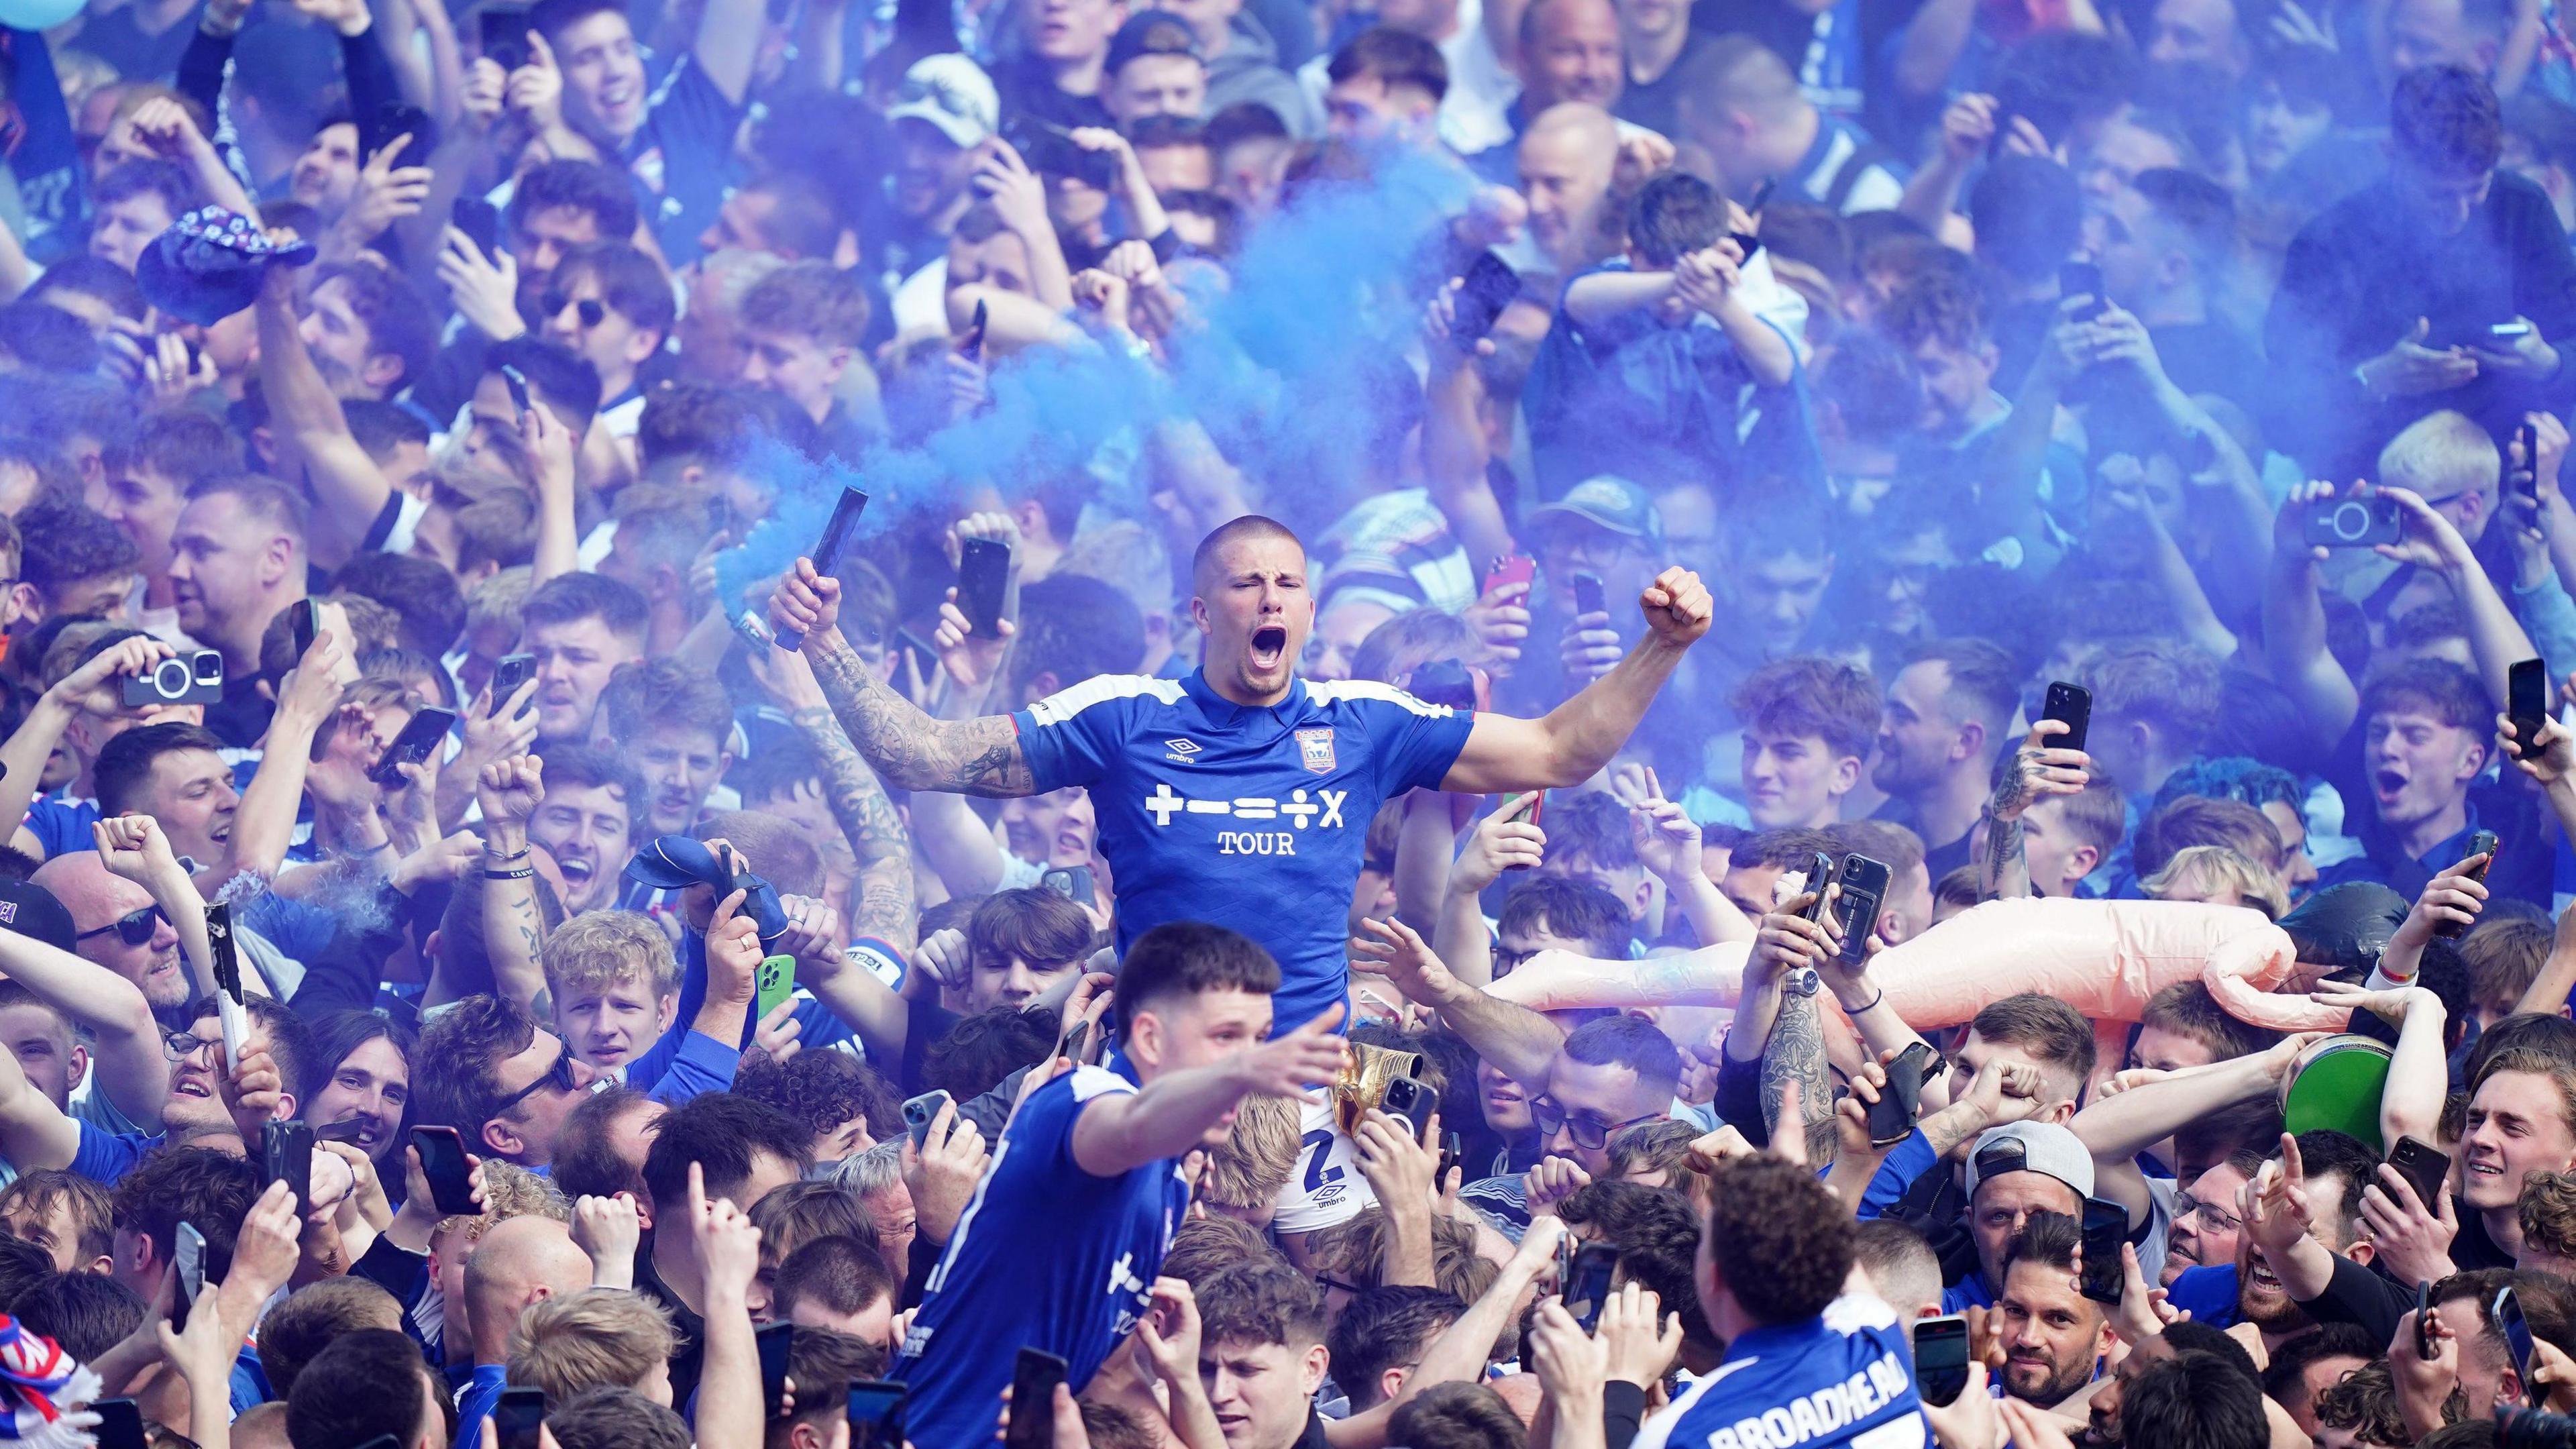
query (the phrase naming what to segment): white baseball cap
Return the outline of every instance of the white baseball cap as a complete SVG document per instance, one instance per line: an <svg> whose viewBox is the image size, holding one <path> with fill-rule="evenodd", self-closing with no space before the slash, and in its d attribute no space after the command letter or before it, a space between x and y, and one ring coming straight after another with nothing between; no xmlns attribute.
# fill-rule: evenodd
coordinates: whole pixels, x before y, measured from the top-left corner
<svg viewBox="0 0 2576 1449"><path fill-rule="evenodd" d="M896 105L888 111L888 122L916 119L930 123L961 148L978 146L996 134L1000 118L997 89L988 75L967 56L952 52L927 56L911 64L899 89Z"/></svg>

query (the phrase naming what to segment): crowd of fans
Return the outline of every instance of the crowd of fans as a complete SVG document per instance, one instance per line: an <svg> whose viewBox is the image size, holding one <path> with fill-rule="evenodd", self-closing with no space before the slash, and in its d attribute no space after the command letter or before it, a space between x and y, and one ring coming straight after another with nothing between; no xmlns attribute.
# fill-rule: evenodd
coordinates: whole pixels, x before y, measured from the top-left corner
<svg viewBox="0 0 2576 1449"><path fill-rule="evenodd" d="M129 1449L1092 1449L2017 1449L2576 1445L2576 730L2576 510L2561 484L2576 390L2576 45L2554 0L553 0L0 0L0 1389L0 1438Z"/></svg>

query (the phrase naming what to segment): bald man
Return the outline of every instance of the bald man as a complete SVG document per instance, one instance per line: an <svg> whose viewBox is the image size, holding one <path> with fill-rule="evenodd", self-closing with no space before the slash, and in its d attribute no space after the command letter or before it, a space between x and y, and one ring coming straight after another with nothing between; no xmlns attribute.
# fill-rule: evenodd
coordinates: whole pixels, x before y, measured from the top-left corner
<svg viewBox="0 0 2576 1449"><path fill-rule="evenodd" d="M1622 32L1612 0L1537 0L1522 14L1517 64L1524 90L1510 112L1516 126L1562 103L1582 103L1606 109L1616 106L1625 80Z"/></svg>
<svg viewBox="0 0 2576 1449"><path fill-rule="evenodd" d="M1711 159L1719 188L1740 202L1749 199L1765 180L1779 182L1782 199L1804 199L1845 214L1893 208L1903 194L1905 166L1857 127L1823 113L1803 94L1796 77L1778 56L1750 36L1730 34L1686 56L1679 67L1678 141L1694 143Z"/></svg>
<svg viewBox="0 0 2576 1449"><path fill-rule="evenodd" d="M72 914L76 932L74 950L85 959L106 968L138 987L157 1014L183 1011L195 993L182 959L178 934L147 888L108 872L98 851L85 850L58 855L39 868L31 879L52 893Z"/></svg>
<svg viewBox="0 0 2576 1449"><path fill-rule="evenodd" d="M480 1420L491 1413L506 1382L509 1340L522 1312L534 1302L591 1287L593 1270L589 1256L574 1242L569 1227L551 1218L532 1214L507 1219L486 1232L465 1264L465 1319L475 1355L471 1380L458 1397L459 1431L464 1443L474 1442Z"/></svg>
<svg viewBox="0 0 2576 1449"><path fill-rule="evenodd" d="M1518 145L1519 184L1527 203L1532 240L1560 277L1571 277L1617 253L1619 229L1609 199L1617 164L1619 140L1616 121L1598 104L1570 103L1548 108L1534 119Z"/></svg>

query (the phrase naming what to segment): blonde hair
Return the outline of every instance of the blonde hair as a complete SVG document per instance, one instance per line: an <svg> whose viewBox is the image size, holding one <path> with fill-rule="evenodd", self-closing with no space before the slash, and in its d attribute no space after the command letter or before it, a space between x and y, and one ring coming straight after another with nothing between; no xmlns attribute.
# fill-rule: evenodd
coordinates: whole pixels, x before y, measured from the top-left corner
<svg viewBox="0 0 2576 1449"><path fill-rule="evenodd" d="M547 938L540 951L541 966L551 994L559 1001L572 992L639 980L648 981L657 1000L675 994L679 988L679 967L667 936L646 917L633 911L591 911L566 921Z"/></svg>
<svg viewBox="0 0 2576 1449"><path fill-rule="evenodd" d="M479 1216L456 1214L438 1222L435 1233L463 1232L465 1245L477 1243L491 1228L508 1219L529 1215L542 1216L570 1225L573 1216L570 1203L550 1181L512 1163L486 1157L481 1166L487 1211Z"/></svg>
<svg viewBox="0 0 2576 1449"><path fill-rule="evenodd" d="M2388 486L2403 487L2433 499L2473 490L2492 493L2501 477L2502 457L2494 440L2482 426L2456 410L2441 410L2417 419L2388 442L2378 457L2378 477Z"/></svg>
<svg viewBox="0 0 2576 1449"><path fill-rule="evenodd" d="M2276 874L2232 848L2214 845L2194 845L2178 850L2163 868L2140 884L2150 898L2162 900L2206 900L2229 892L2276 920L2287 911L2287 896Z"/></svg>
<svg viewBox="0 0 2576 1449"><path fill-rule="evenodd" d="M1212 1206L1252 1210L1273 1204L1294 1173L1301 1145L1301 1111L1297 1100L1281 1097L1247 1097L1241 1104L1225 1140L1211 1149L1203 1195Z"/></svg>
<svg viewBox="0 0 2576 1449"><path fill-rule="evenodd" d="M656 1364L668 1361L674 1350L677 1335L668 1311L643 1295L624 1290L594 1287L536 1301L522 1312L510 1335L507 1351L509 1384L542 1388L552 1403L559 1403L586 1389L605 1386L634 1388Z"/></svg>

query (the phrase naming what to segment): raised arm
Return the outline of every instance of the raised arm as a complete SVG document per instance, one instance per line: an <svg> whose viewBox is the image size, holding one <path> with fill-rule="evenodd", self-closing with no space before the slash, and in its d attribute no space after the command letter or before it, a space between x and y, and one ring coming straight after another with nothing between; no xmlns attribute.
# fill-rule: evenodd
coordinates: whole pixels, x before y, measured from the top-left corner
<svg viewBox="0 0 2576 1449"><path fill-rule="evenodd" d="M886 780L899 788L1003 797L1035 794L1036 786L1011 717L999 714L961 722L936 721L878 679L836 629L839 581L818 573L810 559L800 558L772 598L773 627L803 631L803 651L840 726L860 755Z"/></svg>
<svg viewBox="0 0 2576 1449"><path fill-rule="evenodd" d="M142 991L121 975L42 941L10 931L0 931L0 972L89 1032L95 1040L96 1085L118 1109L147 1131L158 1124L171 1073L158 1024ZM160 842L159 857L175 872L165 838L148 816L101 821L96 828L103 859L111 870L132 880L129 870L143 870L146 852L127 843L147 832Z"/></svg>
<svg viewBox="0 0 2576 1449"><path fill-rule="evenodd" d="M534 1012L546 989L540 958L544 928L533 876L527 822L544 796L541 759L528 753L487 765L477 783L476 795L483 821L483 933L496 993Z"/></svg>
<svg viewBox="0 0 2576 1449"><path fill-rule="evenodd" d="M1676 567L1667 569L1641 593L1640 604L1650 630L1611 671L1536 721L1479 712L1465 745L1442 782L1443 790L1480 794L1577 785L1604 768L1625 743L1686 650L1706 632L1712 616L1712 599L1695 573Z"/></svg>
<svg viewBox="0 0 2576 1449"><path fill-rule="evenodd" d="M1978 863L1982 899L2023 898L2033 894L2024 848L2021 816L2041 798L2080 795L2088 782L2089 758L2082 751L2051 748L2046 737L2069 730L2063 721L2038 720L2016 752L2008 774L1996 787L1986 807L1988 833Z"/></svg>
<svg viewBox="0 0 2576 1449"><path fill-rule="evenodd" d="M0 1152L21 1174L40 1169L69 1169L80 1146L80 1125L30 1082L13 1051L0 1042ZM24 940L11 934L10 941Z"/></svg>
<svg viewBox="0 0 2576 1449"><path fill-rule="evenodd" d="M1458 979L1412 928L1401 921L1369 920L1360 922L1361 934L1349 942L1354 958L1376 961L1410 1000L1435 1007L1446 1023L1486 1061L1522 1083L1543 1086L1565 1034L1551 1020L1533 1010L1501 999Z"/></svg>
<svg viewBox="0 0 2576 1449"><path fill-rule="evenodd" d="M2096 1160L2097 1194L2127 1207L2134 1223L2147 1211L2145 1184L2133 1165L2136 1154L2188 1124L2236 1102L2277 1090L2280 1075L2306 1040L2292 1037L2289 1051L2279 1045L2267 1051L2185 1071L2096 1100L2068 1123Z"/></svg>
<svg viewBox="0 0 2576 1449"><path fill-rule="evenodd" d="M885 790L838 725L803 654L781 654L777 665L791 681L790 719L818 751L825 789L836 819L858 858L853 929L908 951L915 944L917 927L910 843L903 824Z"/></svg>
<svg viewBox="0 0 2576 1449"><path fill-rule="evenodd" d="M0 746L0 820L16 833L16 845L42 858L41 846L22 824L39 789L45 765L74 717L85 709L102 716L114 715L121 707L116 680L138 674L175 653L166 642L138 634L102 650L38 696L19 726Z"/></svg>
<svg viewBox="0 0 2576 1449"><path fill-rule="evenodd" d="M2359 712L2359 694L2351 678L2328 648L2320 563L2324 552L2305 542L2306 522L2317 505L2330 502L2336 490L2330 483L2295 484L2276 519L2272 560L2263 591L2262 626L2266 662L2273 681L2289 694L2308 724L2312 741L2327 745L2340 738Z"/></svg>
<svg viewBox="0 0 2576 1449"><path fill-rule="evenodd" d="M2401 1136L2411 1136L2424 1143L2438 1142L2438 1122L2449 1080L2443 1042L2447 1014L2438 996L2422 986L2375 991L2339 982L2325 982L2312 996L2326 1005L2366 1011L2397 1028L2398 1034L2380 1101L2381 1140L2392 1144Z"/></svg>
<svg viewBox="0 0 2576 1449"><path fill-rule="evenodd" d="M760 43L767 31L763 0L711 0L704 6L692 52L693 58L729 103L739 106L745 101Z"/></svg>
<svg viewBox="0 0 2576 1449"><path fill-rule="evenodd" d="M234 875L247 870L272 877L280 871L292 842L299 802L304 798L315 736L338 708L343 688L337 672L348 660L344 634L327 624L317 630L315 642L282 682L277 709L262 742L261 760L238 805L227 860L216 864L207 877L211 886L218 889Z"/></svg>
<svg viewBox="0 0 2576 1449"><path fill-rule="evenodd" d="M304 461L316 500L311 541L316 560L334 567L356 550L392 495L392 484L353 436L340 403L306 349L294 305L294 270L274 266L266 273L256 309L262 391L274 426Z"/></svg>
<svg viewBox="0 0 2576 1449"><path fill-rule="evenodd" d="M1307 1083L1334 1081L1348 1062L1348 1043L1334 1032L1346 1009L1338 1004L1290 1033L1210 1065L1164 1073L1138 1091L1099 1098L1086 1105L1075 1123L1071 1146L1076 1163L1092 1177L1113 1178L1151 1162L1177 1158L1200 1144L1206 1133L1220 1125L1245 1096L1301 1097Z"/></svg>

